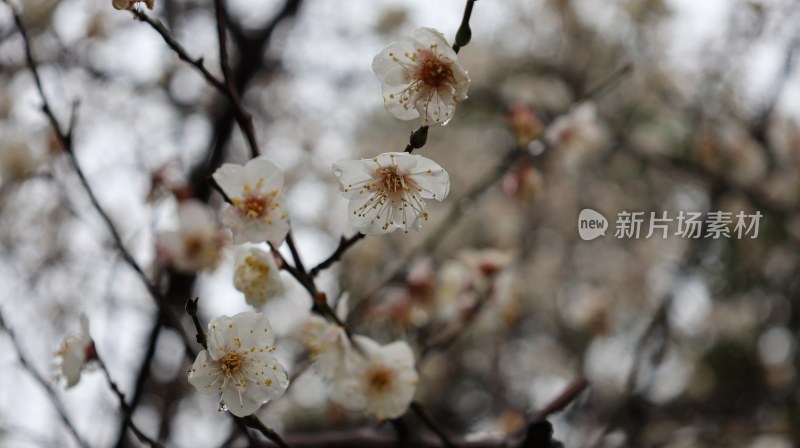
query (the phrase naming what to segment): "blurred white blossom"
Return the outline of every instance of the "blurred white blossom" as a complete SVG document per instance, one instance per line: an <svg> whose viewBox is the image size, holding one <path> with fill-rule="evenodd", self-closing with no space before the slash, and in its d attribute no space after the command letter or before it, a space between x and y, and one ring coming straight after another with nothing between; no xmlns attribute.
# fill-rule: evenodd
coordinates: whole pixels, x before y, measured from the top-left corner
<svg viewBox="0 0 800 448"><path fill-rule="evenodd" d="M225 234L216 221L212 211L204 204L195 200L188 200L181 203L178 210L179 230L175 231L167 231L159 233L157 242L159 255L161 259L172 264L175 269L185 272L192 272L204 269L212 269L216 267L220 259L226 240Z"/></svg>
<svg viewBox="0 0 800 448"><path fill-rule="evenodd" d="M207 340L208 349L199 353L188 375L188 381L202 394L222 394L222 402L232 414L240 417L253 414L267 401L280 397L288 387L289 379L285 369L272 354L276 350L273 346L274 336L267 316L263 313L245 312L231 317L222 315L209 322Z"/></svg>
<svg viewBox="0 0 800 448"><path fill-rule="evenodd" d="M313 367L324 379L331 381L341 377L344 371L344 364L352 348L343 328L316 315L311 315L303 327L303 339L313 361Z"/></svg>
<svg viewBox="0 0 800 448"><path fill-rule="evenodd" d="M404 414L414 397L418 380L414 356L408 344L403 341L397 341L384 346L364 336L357 335L352 338L358 349L349 351L345 366L346 374L336 379L332 384L331 397L333 401L351 410L363 410L379 419L396 418Z"/></svg>
<svg viewBox="0 0 800 448"><path fill-rule="evenodd" d="M598 120L594 103L587 102L575 107L567 114L559 117L550 124L545 132L545 137L550 144L555 146L567 160L573 163L578 161L586 155L602 146L607 138L606 132Z"/></svg>
<svg viewBox="0 0 800 448"><path fill-rule="evenodd" d="M235 264L234 285L236 289L244 293L247 303L256 308L264 305L267 300L283 292L283 286L274 256L270 253L257 248L249 248L237 251L235 258Z"/></svg>
<svg viewBox="0 0 800 448"><path fill-rule="evenodd" d="M420 230L423 221L429 219L424 200L433 198L439 201L443 200L449 192L449 175L441 166L426 158L401 152L382 154L372 159L350 160L341 160L333 165L333 171L339 182L340 191L350 200L348 214L351 221L358 230L366 234L387 234L401 227L406 233L409 229Z"/></svg>
<svg viewBox="0 0 800 448"><path fill-rule="evenodd" d="M374 71L383 83L383 93L386 110L400 120L410 120L421 117L423 125L439 124L444 126L452 117L457 103L466 99L469 82L468 74L458 62L457 55L440 32L430 28L419 28L413 32L411 36L392 44L375 56L372 66Z"/></svg>
<svg viewBox="0 0 800 448"><path fill-rule="evenodd" d="M213 179L232 202L224 211L222 218L223 224L230 228L233 234L233 243L238 244L249 242L257 243L268 241L276 246L280 245L289 231L289 219L285 196L281 190L283 182L283 173L274 163L264 157L258 157L251 160L244 166L225 163L213 175Z"/></svg>
<svg viewBox="0 0 800 448"><path fill-rule="evenodd" d="M56 354L56 378L66 380L66 387L71 388L79 382L81 373L86 363L96 357L94 345L89 333L89 322L87 317L83 312L80 316L81 333L71 334L66 337L61 344Z"/></svg>

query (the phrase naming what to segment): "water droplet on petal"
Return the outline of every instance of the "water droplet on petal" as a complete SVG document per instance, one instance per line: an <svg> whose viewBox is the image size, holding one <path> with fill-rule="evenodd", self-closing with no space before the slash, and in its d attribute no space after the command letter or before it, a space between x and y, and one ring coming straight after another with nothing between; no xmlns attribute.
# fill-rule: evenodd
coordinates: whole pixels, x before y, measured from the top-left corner
<svg viewBox="0 0 800 448"><path fill-rule="evenodd" d="M228 411L228 408L226 404L221 400L219 404L218 411L219 412L223 412Z"/></svg>

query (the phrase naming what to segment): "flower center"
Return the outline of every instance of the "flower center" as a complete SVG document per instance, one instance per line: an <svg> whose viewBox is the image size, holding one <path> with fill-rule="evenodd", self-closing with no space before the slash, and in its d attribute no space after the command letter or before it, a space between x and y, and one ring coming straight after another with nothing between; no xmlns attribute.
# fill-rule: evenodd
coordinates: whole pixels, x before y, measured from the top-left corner
<svg viewBox="0 0 800 448"><path fill-rule="evenodd" d="M187 257L194 258L198 257L202 254L205 244L205 240L202 234L196 233L187 235L184 239L184 250Z"/></svg>
<svg viewBox="0 0 800 448"><path fill-rule="evenodd" d="M247 255L244 260L244 265L252 272L254 272L264 276L268 275L270 271L270 267L266 262L262 262L259 258L253 255Z"/></svg>
<svg viewBox="0 0 800 448"><path fill-rule="evenodd" d="M367 372L366 379L367 385L371 392L376 393L381 393L390 388L394 378L394 372L390 369L384 366L374 366Z"/></svg>
<svg viewBox="0 0 800 448"><path fill-rule="evenodd" d="M261 196L253 195L249 195L243 200L232 200L232 202L241 212L243 214L250 218L259 218L263 217L267 214L269 203L267 199Z"/></svg>
<svg viewBox="0 0 800 448"><path fill-rule="evenodd" d="M405 181L404 176L399 175L393 167L382 167L377 170L378 178L378 182L377 187L378 191L383 192L388 196L396 196L404 190L405 186Z"/></svg>
<svg viewBox="0 0 800 448"><path fill-rule="evenodd" d="M430 50L419 50L418 53L420 56L416 69L416 74L415 78L427 86L433 89L437 89L446 84L454 82L454 77L452 69L450 65L440 59Z"/></svg>
<svg viewBox="0 0 800 448"><path fill-rule="evenodd" d="M243 358L238 352L233 351L226 353L224 357L220 360L219 364L221 369L225 375L231 377L239 371L244 362Z"/></svg>

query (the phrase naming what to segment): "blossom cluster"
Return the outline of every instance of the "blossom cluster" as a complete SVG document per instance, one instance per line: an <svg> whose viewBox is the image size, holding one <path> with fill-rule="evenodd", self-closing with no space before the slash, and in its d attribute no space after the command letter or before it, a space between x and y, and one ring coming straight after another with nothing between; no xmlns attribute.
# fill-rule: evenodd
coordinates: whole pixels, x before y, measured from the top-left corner
<svg viewBox="0 0 800 448"><path fill-rule="evenodd" d="M218 220L210 206L190 198L192 191L173 179L164 183L177 199L177 227L157 233L156 253L158 266L189 274L217 268L229 243L235 246L234 287L243 293L247 304L257 309L285 290L279 273L283 259L271 250L280 246L289 235L290 223L283 171L266 156L258 156L242 164L224 163L210 176L226 203ZM304 338L318 373L330 384L330 399L348 409L364 411L382 420L402 416L412 401L418 379L413 351L403 340L382 345L363 335L349 335L343 328L312 315L305 326ZM275 338L268 316L254 310L231 316L219 316L209 321L207 334L198 335L206 343L188 372L188 382L201 393L221 396L220 407L239 417L254 414L263 404L281 396L289 386L288 372L275 356ZM388 234L398 229L419 231L429 218L426 200L444 201L450 190L449 174L437 162L409 152L386 152L362 160L339 160L331 167L341 194L350 201L347 213L354 228L365 235ZM371 66L381 81L385 109L400 120L419 119L425 134L430 125L446 125L452 118L457 104L467 98L469 76L457 60L457 54L440 32L430 28L421 28L376 55ZM88 324L85 320L81 335L68 337L59 352L60 368L69 386L76 384L83 367L91 357L92 344L88 334ZM116 9L131 9L137 1L113 0Z"/></svg>

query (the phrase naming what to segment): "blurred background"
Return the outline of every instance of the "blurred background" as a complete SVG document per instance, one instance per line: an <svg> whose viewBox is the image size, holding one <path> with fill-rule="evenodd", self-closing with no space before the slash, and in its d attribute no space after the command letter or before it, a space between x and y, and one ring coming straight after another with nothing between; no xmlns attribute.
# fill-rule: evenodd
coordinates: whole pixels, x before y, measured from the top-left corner
<svg viewBox="0 0 800 448"><path fill-rule="evenodd" d="M585 376L591 385L565 411L552 417L554 436L568 447L792 447L800 440L797 333L800 326L800 75L795 64L800 46L800 3L790 0L481 0L474 5L471 42L458 55L472 79L469 96L446 127L430 129L427 146L416 152L441 164L450 173L451 194L443 203L429 203L431 216L421 232L364 238L317 281L332 302L348 301L351 328L384 343L403 338L415 348L421 377L416 397L451 434L471 439L507 440L574 381ZM200 396L187 384L182 340L164 325L147 290L119 253L45 118L8 4L0 6L0 312L19 344L0 334L0 447L77 446L62 423L46 390L31 377L29 368L51 380L54 354L64 336L79 330L79 313L87 313L96 347L122 390L135 404L134 420L169 446L246 446L230 419L218 414L216 397ZM159 263L155 236L177 226L177 197L193 196L220 210L223 201L205 179L221 161L244 163L250 155L225 98L173 52L154 29L104 0L24 0L18 2L52 109L65 127L74 101L78 101L73 150L91 186L133 256L179 311L188 297L200 297L201 321L249 309L241 293L233 288L233 255L227 250L217 268L189 275ZM420 26L435 27L451 41L461 21L465 1L230 0L230 43L235 80L254 121L262 152L284 169L294 236L307 267L331 255L341 236L355 234L331 173L333 161L402 150L417 122L400 122L384 111L378 78L371 71L372 56ZM278 335L277 356L296 378L286 395L262 408L257 415L287 438L379 425L329 403L324 382L310 369L299 332L312 300L297 282L283 272L287 291L264 307ZM675 234L647 237L647 219L639 238L614 237L615 217L623 211L666 213L719 211L763 215L756 238L685 238ZM99 372L89 372L70 390L49 382L70 421L90 446L139 446L122 424L116 400ZM149 16L160 19L190 54L221 78L213 4L193 0L157 1ZM578 234L578 213L588 207L610 219L606 235L586 242ZM411 429L425 432L417 420L409 419Z"/></svg>

